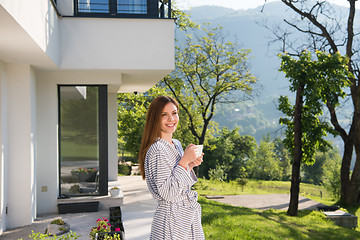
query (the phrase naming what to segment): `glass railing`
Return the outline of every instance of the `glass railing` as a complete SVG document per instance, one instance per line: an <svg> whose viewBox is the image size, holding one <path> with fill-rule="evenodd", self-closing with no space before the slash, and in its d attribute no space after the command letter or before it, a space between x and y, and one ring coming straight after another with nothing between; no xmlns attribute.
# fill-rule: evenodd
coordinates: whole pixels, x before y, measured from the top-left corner
<svg viewBox="0 0 360 240"><path fill-rule="evenodd" d="M118 17L147 18L171 18L171 0L74 0L74 16L97 17Z"/></svg>

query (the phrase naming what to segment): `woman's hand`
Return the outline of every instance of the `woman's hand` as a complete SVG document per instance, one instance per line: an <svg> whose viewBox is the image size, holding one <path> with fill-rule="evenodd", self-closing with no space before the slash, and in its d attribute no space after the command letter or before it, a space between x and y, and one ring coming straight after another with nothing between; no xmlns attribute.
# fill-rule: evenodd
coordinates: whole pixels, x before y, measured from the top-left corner
<svg viewBox="0 0 360 240"><path fill-rule="evenodd" d="M201 164L203 161L203 157L204 153L203 152L201 156L196 158L193 162L189 163L189 167L191 171L194 167L201 165Z"/></svg>
<svg viewBox="0 0 360 240"><path fill-rule="evenodd" d="M196 153L197 149L196 145L192 144L189 144L186 148L184 152L184 154L181 160L179 161L179 165L185 168L186 169L189 164L195 161L196 161Z"/></svg>

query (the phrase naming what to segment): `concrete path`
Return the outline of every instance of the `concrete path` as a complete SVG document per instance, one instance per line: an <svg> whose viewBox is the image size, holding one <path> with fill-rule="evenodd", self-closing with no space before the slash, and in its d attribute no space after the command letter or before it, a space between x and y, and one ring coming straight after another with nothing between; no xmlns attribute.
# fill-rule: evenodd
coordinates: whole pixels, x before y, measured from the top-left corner
<svg viewBox="0 0 360 240"><path fill-rule="evenodd" d="M126 240L144 240L149 239L151 224L157 203L152 197L147 188L146 182L142 180L140 176L122 176L118 178L117 184L119 184L124 194L124 201L121 207ZM19 228L7 231L2 235L0 235L0 240L16 240L22 238L27 239L32 230L43 233L50 222L56 218L60 217L71 226L71 230L82 236L79 240L88 240L91 227L95 226L98 218L104 217L108 218L109 211L103 211L87 213L65 214L61 214L45 216L39 216L32 225ZM272 208L286 210L289 202L289 194L270 194L268 195L247 195L225 196L220 199L218 195L214 200L236 206L242 206L250 208L265 209ZM307 198L300 197L299 209L314 209L320 204ZM208 196L208 198L213 198L216 196Z"/></svg>
<svg viewBox="0 0 360 240"><path fill-rule="evenodd" d="M233 206L240 206L249 208L253 208L263 210L272 209L287 210L289 205L290 198L290 194L265 194L261 195L239 195L217 196L207 195L206 198L214 200L223 203L229 204ZM325 205L304 197L300 195L299 200L298 210L317 210L317 207L323 207L327 205Z"/></svg>

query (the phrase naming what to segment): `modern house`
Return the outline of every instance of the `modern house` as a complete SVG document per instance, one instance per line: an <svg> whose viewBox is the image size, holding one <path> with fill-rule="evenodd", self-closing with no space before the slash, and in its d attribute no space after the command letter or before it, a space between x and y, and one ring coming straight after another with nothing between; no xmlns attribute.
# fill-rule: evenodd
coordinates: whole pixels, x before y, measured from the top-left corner
<svg viewBox="0 0 360 240"><path fill-rule="evenodd" d="M57 212L57 205L59 198L69 198L83 196L108 195L108 181L117 180L117 92L142 92L151 87L174 69L174 21L171 17L171 0L0 0L0 234L7 229L31 224L38 214L52 213Z"/></svg>

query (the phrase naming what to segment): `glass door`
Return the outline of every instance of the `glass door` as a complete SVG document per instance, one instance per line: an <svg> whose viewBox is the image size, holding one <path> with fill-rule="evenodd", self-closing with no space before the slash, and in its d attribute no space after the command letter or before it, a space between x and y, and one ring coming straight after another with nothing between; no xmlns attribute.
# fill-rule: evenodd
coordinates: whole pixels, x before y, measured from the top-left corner
<svg viewBox="0 0 360 240"><path fill-rule="evenodd" d="M91 86L59 86L58 90L59 96L59 140L60 174L60 197L68 197L86 195L103 195L107 194L107 100L107 91L106 86Z"/></svg>

